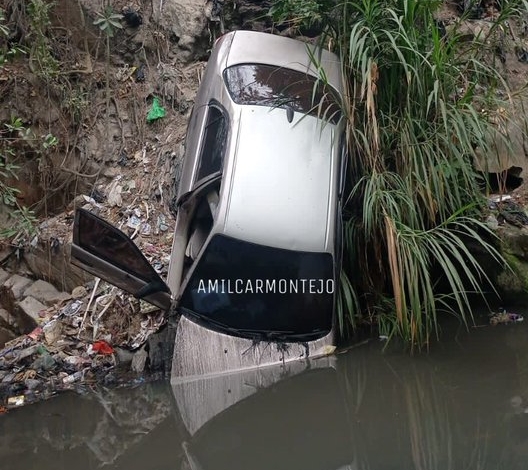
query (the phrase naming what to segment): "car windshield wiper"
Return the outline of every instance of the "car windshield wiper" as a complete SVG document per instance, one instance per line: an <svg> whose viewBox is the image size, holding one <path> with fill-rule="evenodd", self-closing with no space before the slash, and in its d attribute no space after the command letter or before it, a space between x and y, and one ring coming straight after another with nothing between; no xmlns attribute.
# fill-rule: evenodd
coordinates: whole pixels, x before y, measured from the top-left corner
<svg viewBox="0 0 528 470"><path fill-rule="evenodd" d="M185 307L180 307L183 313L184 313L191 317L203 322L208 323L217 327L218 328L232 332L236 332L236 329L230 326L219 321L206 316L201 315Z"/></svg>
<svg viewBox="0 0 528 470"><path fill-rule="evenodd" d="M277 341L275 340L285 341L293 331L289 331L271 330L273 331L253 329L240 328L235 330L241 334L245 334L253 336L257 339L261 340L270 341Z"/></svg>
<svg viewBox="0 0 528 470"><path fill-rule="evenodd" d="M286 340L290 340L300 342L313 341L315 336L320 337L321 337L329 332L329 330L325 330L317 329L319 330L314 330L308 333L305 333L291 334L287 336Z"/></svg>

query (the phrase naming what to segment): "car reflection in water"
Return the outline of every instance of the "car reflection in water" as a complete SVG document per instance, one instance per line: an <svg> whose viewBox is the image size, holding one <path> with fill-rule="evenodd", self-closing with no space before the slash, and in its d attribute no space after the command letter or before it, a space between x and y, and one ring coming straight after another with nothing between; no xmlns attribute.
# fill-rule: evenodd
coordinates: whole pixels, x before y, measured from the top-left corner
<svg viewBox="0 0 528 470"><path fill-rule="evenodd" d="M337 373L330 358L322 358L309 364L301 362L286 364L285 368L275 367L259 369L240 374L204 379L172 386L176 403L190 436L183 444L185 459L184 467L194 470L219 469L288 469L297 468L305 470L337 469L351 462L347 418L343 411L345 406L344 397L339 389Z"/></svg>

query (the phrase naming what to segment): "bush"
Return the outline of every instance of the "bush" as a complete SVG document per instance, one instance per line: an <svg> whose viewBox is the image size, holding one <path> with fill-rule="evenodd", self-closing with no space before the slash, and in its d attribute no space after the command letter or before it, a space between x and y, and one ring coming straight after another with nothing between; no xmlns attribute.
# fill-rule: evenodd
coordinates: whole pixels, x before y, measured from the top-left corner
<svg viewBox="0 0 528 470"><path fill-rule="evenodd" d="M343 109L346 119L350 174L353 184L345 211L346 248L341 298L338 305L340 326L355 325L363 321L378 322L382 335L402 337L411 348L425 346L438 326L438 312L447 310L465 321L472 318L469 292L483 293L490 285L488 278L463 241L468 237L476 241L498 261L502 260L489 241L493 235L481 220L480 213L484 202L473 163L477 151L485 155L494 155L492 137L508 139L497 132L497 125L503 118L498 111L503 107L496 92L498 84L507 92L504 82L486 54L486 38L462 39L455 26L447 35L434 15L441 3L416 0L361 0L336 3L320 2L320 18L340 18L326 23L321 41L332 46L342 60L346 94ZM491 30L496 29L521 8L517 2L507 2ZM435 288L440 276L447 282L449 292L441 294ZM298 12L281 10L281 18L298 18ZM290 1L275 5L296 4Z"/></svg>

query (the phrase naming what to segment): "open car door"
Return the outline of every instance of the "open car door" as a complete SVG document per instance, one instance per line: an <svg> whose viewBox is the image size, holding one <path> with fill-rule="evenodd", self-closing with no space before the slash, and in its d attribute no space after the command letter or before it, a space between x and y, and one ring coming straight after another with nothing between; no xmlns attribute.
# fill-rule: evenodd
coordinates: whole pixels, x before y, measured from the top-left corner
<svg viewBox="0 0 528 470"><path fill-rule="evenodd" d="M149 302L165 310L169 309L171 305L171 294L169 288L150 264L136 245L130 238L118 229L97 216L83 209L77 209L74 223L71 255L73 264L110 283L130 293L136 297Z"/></svg>

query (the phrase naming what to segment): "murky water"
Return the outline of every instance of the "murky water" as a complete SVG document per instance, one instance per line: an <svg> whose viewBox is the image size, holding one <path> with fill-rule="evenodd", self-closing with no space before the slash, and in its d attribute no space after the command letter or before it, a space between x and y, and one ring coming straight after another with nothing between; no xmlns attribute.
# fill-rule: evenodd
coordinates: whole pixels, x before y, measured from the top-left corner
<svg viewBox="0 0 528 470"><path fill-rule="evenodd" d="M168 383L150 384L130 390L116 390L96 395L64 395L43 403L12 411L0 417L0 468L12 470L107 469L270 470L357 470L378 469L393 470L528 469L528 320L521 324L473 329L468 337L462 330L456 339L439 343L429 354L411 358L406 354L380 350L383 344L374 341L338 356L335 361L319 361L306 371L299 366L290 370L291 375L273 384L280 377L271 371L172 388Z"/></svg>

